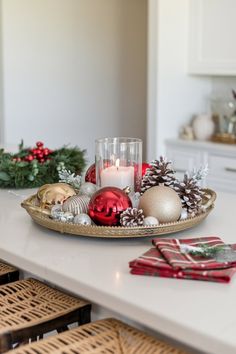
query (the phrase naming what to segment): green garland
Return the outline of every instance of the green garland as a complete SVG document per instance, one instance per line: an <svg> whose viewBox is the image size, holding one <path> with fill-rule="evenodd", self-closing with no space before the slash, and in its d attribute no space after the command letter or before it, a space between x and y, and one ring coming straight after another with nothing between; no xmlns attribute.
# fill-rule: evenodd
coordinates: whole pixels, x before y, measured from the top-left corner
<svg viewBox="0 0 236 354"><path fill-rule="evenodd" d="M38 187L44 184L58 182L59 178L57 173L61 170L66 169L75 174L81 174L86 164L85 157L85 150L81 150L77 147L70 148L66 146L53 151L49 150L49 154L43 163L36 158L31 161L27 161L27 157L31 153L32 149L23 147L23 141L19 146L19 152L15 154L5 152L4 149L0 149L0 188L31 188Z"/></svg>

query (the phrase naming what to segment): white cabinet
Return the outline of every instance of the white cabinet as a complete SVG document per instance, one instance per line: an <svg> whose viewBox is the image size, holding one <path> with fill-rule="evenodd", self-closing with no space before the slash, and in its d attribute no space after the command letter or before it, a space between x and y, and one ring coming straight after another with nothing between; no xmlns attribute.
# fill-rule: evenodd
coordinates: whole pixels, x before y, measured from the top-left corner
<svg viewBox="0 0 236 354"><path fill-rule="evenodd" d="M207 163L209 167L209 173L206 180L204 181L203 186L207 186L217 191L226 191L236 193L236 145L231 145L217 144L209 142L190 141L178 140L166 140L166 156L172 161L178 177L181 178L186 170L190 171L194 168L199 168Z"/></svg>
<svg viewBox="0 0 236 354"><path fill-rule="evenodd" d="M236 12L236 0L189 0L189 39L188 44L189 48L189 62L188 69L189 73L196 74L223 75L236 75L236 48L235 44L236 30L235 24Z"/></svg>

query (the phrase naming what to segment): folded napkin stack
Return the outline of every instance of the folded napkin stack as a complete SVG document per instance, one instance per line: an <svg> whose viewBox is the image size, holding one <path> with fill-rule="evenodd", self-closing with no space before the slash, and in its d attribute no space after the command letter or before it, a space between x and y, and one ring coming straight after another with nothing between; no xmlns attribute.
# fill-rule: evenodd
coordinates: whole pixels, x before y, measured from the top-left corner
<svg viewBox="0 0 236 354"><path fill-rule="evenodd" d="M209 252L209 256L200 252L191 252L191 250L205 250L222 249L227 248L229 245L225 245L223 241L218 237L200 237L202 238L182 239L175 239L159 238L152 241L154 247L153 247L141 256L133 261L130 262L131 274L146 275L184 279L201 280L228 283L231 279L236 270L236 245L230 245L231 254L233 253L233 257L221 257L223 258L217 257Z"/></svg>

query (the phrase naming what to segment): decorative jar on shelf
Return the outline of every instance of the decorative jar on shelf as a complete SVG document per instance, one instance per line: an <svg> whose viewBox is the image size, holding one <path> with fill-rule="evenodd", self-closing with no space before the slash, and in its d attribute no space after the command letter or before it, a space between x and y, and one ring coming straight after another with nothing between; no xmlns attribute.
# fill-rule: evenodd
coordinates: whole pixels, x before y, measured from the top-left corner
<svg viewBox="0 0 236 354"><path fill-rule="evenodd" d="M212 136L214 132L215 128L215 125L212 119L212 118L211 114L203 114L196 116L194 120L193 121L193 129L194 137L198 140L204 141L209 140Z"/></svg>

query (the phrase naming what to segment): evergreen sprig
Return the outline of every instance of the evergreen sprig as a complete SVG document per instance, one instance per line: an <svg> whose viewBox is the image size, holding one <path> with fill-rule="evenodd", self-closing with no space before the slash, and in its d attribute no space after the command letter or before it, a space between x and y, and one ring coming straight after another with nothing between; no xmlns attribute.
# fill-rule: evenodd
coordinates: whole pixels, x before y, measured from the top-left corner
<svg viewBox="0 0 236 354"><path fill-rule="evenodd" d="M38 187L44 184L58 182L58 170L65 168L76 174L81 174L86 164L85 157L85 150L81 150L76 146L71 148L67 146L65 146L50 153L50 159L47 159L45 162L41 163L35 159L32 161L24 161L24 158L29 154L30 148L23 148L23 141L19 146L19 151L15 154L9 153L0 148L0 188L31 188Z"/></svg>

